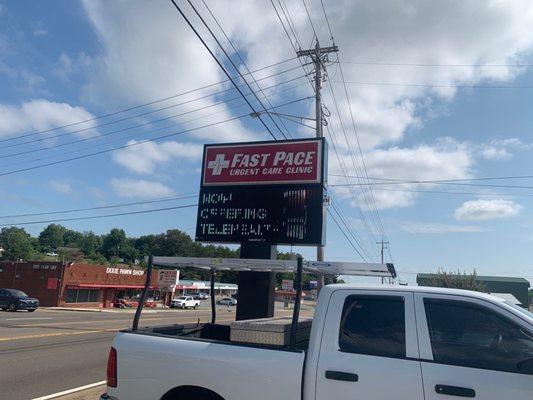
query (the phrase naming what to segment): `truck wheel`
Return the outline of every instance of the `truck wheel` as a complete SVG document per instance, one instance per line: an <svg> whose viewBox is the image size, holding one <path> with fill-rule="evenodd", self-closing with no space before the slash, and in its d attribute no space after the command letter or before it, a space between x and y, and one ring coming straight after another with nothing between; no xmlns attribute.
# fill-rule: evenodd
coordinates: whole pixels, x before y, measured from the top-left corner
<svg viewBox="0 0 533 400"><path fill-rule="evenodd" d="M13 312L17 311L17 307L15 303L10 303L7 308L8 311Z"/></svg>
<svg viewBox="0 0 533 400"><path fill-rule="evenodd" d="M194 309L198 309L199 305L197 304L195 304Z"/></svg>

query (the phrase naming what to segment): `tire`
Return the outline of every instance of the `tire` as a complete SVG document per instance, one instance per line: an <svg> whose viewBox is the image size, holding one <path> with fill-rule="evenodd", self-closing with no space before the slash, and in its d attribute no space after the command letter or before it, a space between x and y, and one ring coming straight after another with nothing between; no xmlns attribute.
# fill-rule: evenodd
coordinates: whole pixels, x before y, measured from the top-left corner
<svg viewBox="0 0 533 400"><path fill-rule="evenodd" d="M17 307L15 303L10 303L7 308L8 311L13 312L17 311Z"/></svg>
<svg viewBox="0 0 533 400"><path fill-rule="evenodd" d="M199 305L197 304L195 304L194 309L198 309Z"/></svg>
<svg viewBox="0 0 533 400"><path fill-rule="evenodd" d="M37 309L30 309L32 310L28 310L28 312L33 312Z"/></svg>

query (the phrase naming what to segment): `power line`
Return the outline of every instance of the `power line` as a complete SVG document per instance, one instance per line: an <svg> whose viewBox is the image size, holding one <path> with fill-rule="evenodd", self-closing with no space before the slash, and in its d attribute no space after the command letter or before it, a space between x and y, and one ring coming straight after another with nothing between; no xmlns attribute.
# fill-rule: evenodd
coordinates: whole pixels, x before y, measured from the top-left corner
<svg viewBox="0 0 533 400"><path fill-rule="evenodd" d="M257 114L257 112L253 106L244 95L238 86L207 44L196 29L191 22L184 13L174 0L170 0L174 6L184 19L192 30L215 61L221 69L238 91L245 100L253 112ZM258 117L262 124L272 137L277 140L276 136L272 132L268 126L263 120L259 114ZM189 0L189 3L196 12L196 10ZM220 47L219 43L215 36L215 39ZM237 67L236 69L242 77ZM200 15L200 19L203 20ZM208 27L208 30L212 33ZM226 56L225 50L223 50ZM232 62L230 58L228 57L230 60Z"/></svg>
<svg viewBox="0 0 533 400"><path fill-rule="evenodd" d="M240 95L235 97L223 100L195 109L186 111L173 115L139 124L134 125L117 130L107 132L97 136L92 136L50 146L36 149L27 150L19 152L2 155L0 155L0 159L14 157L20 155L28 154L57 148L88 141L98 139L104 136L109 136L113 134L119 133L133 129L176 118L224 104L241 99ZM277 84L275 84L264 89L269 89L283 85L302 78L304 76L299 76ZM183 104L187 104L197 99L180 103ZM48 138L41 138L34 141L46 140ZM17 146L18 144L7 146L8 147ZM54 136L57 137L62 136L65 134ZM203 96L207 98L211 96Z"/></svg>
<svg viewBox="0 0 533 400"><path fill-rule="evenodd" d="M478 68L491 67L509 67L524 68L533 67L533 64L437 64L427 63L429 64L421 63L409 63L387 62L368 62L356 61L354 62L348 61L343 62L343 64L361 65L378 66L398 66L405 67L403 66L412 67L474 67Z"/></svg>
<svg viewBox="0 0 533 400"><path fill-rule="evenodd" d="M330 39L333 43L334 41L334 37L330 23L325 8L323 0L320 0L320 2L325 20L326 20L327 25L330 35Z"/></svg>
<svg viewBox="0 0 533 400"><path fill-rule="evenodd" d="M389 178L367 177L363 179L373 180L388 181L404 183L432 183L445 183L458 182L477 181L498 180L521 179L529 179L533 178L533 175L516 175L512 176L489 177L469 178L448 179L432 180L427 180L405 179ZM329 174L329 176L335 176L342 177L345 175L333 174ZM358 176L350 176L356 178L363 178Z"/></svg>
<svg viewBox="0 0 533 400"><path fill-rule="evenodd" d="M99 144L61 153L62 156L76 153L94 148L100 148L103 146L114 143L120 142L125 138L117 138L119 139L112 140ZM146 125L150 125L157 122L161 122L163 120L172 119L182 115L182 113L157 120L153 120L147 123L135 125L130 127L121 129L117 131L108 132L104 135L110 136L111 134L118 133ZM51 155L49 156L41 157L34 159L20 161L1 165L0 167L4 167L16 165L24 164L56 158L58 155ZM176 126L176 122L151 131L149 132L138 133L133 134L137 137L151 134L173 128ZM192 110L191 112L195 112L204 109L227 103L241 98L241 96L237 97L206 106L199 109ZM204 119L207 115L202 115L198 117L192 118L180 122L186 124L199 120ZM247 104L243 103L235 107L231 106L227 107L231 110L235 110L243 108ZM302 86L301 84L291 86L280 91L280 93ZM207 116L211 117L217 114L223 113L227 110L225 109L212 112ZM53 146L42 150L48 150L54 148ZM283 106L281 104L278 108ZM130 137L133 135L127 135Z"/></svg>
<svg viewBox="0 0 533 400"><path fill-rule="evenodd" d="M43 130L8 138L0 139L0 142L15 140L30 136L51 132L57 130L62 129L81 124L116 115L137 109L182 96L225 83L229 81L229 78L215 83L206 85L201 87L183 92L170 96L120 110L113 112L97 116L87 119L63 125ZM294 57L251 71L254 73L270 68L286 63L295 59ZM259 80L266 79L267 78L262 78Z"/></svg>
<svg viewBox="0 0 533 400"><path fill-rule="evenodd" d="M125 207L150 204L171 201L195 198L199 195L195 194L196 195L186 195L155 199L146 201L142 201L109 205L84 208L50 211L46 212L5 215L0 216L1 219L14 218L36 216L51 215L72 213L84 211L89 211L105 209Z"/></svg>
<svg viewBox="0 0 533 400"><path fill-rule="evenodd" d="M460 183L444 182L440 183L422 182L419 183L415 182L373 182L361 183L339 184L328 185L331 186L368 186L370 187L378 185L394 185L417 184L431 184L446 185L457 186L480 187L503 188L529 189L533 189L533 186L517 185L503 185L487 184L465 183Z"/></svg>
<svg viewBox="0 0 533 400"><path fill-rule="evenodd" d="M367 262L365 258L360 252L354 245L345 232L340 225L335 217L329 209L328 208L328 213L331 217L339 229L350 245L362 259L366 262Z"/></svg>
<svg viewBox="0 0 533 400"><path fill-rule="evenodd" d="M458 195L464 195L487 196L494 197L494 196L517 197L533 197L533 194L521 193L495 193L473 192L469 192L447 191L427 190L407 189L380 188L373 188L373 190L378 191L406 192L419 193L439 194Z"/></svg>
<svg viewBox="0 0 533 400"><path fill-rule="evenodd" d="M296 32L292 27L290 21L290 14L287 16L289 10L287 9L287 15L285 12L280 0L278 0L278 5L279 3L281 9L294 36L296 44L293 42L277 9L275 5L273 0L271 0L271 4L286 35L295 53L302 49L301 42L300 42ZM297 57L298 60L302 68L308 77L310 86L314 92L315 90L314 86L312 80L305 66L300 57ZM298 45L298 50L295 46Z"/></svg>
<svg viewBox="0 0 533 400"><path fill-rule="evenodd" d="M302 0L303 5L312 29L314 34L314 38L319 39L317 34L312 20L310 14L305 0Z"/></svg>
<svg viewBox="0 0 533 400"><path fill-rule="evenodd" d="M364 254L366 255L367 259L372 258L366 251L360 242L357 238L348 224L345 217L342 214L340 209L336 206L335 202L331 201L331 205L333 209L336 213L348 232L355 242L359 247ZM363 258L365 262L369 262L367 260Z"/></svg>
<svg viewBox="0 0 533 400"><path fill-rule="evenodd" d="M4 176L50 166L81 159L98 155L114 151L115 150L137 146L145 143L150 142L187 133L229 122L250 116L250 114L248 113L220 121L176 132L137 142L102 150L95 152L79 156L38 165L0 173L0 176ZM307 99L313 98L313 96L293 101L277 106L279 108L283 106Z"/></svg>
<svg viewBox="0 0 533 400"><path fill-rule="evenodd" d="M190 204L188 205L178 206L146 210L119 213L109 214L94 216L89 216L66 218L56 219L36 221L24 222L19 222L8 224L0 224L0 227L16 226L25 225L30 225L48 223L62 222L84 220L88 220L102 218L115 217L119 216L132 215L143 214L157 212L167 211L181 209L195 207L197 207L197 204Z"/></svg>
<svg viewBox="0 0 533 400"><path fill-rule="evenodd" d="M83 128L59 134L39 138L23 142L0 146L0 150L34 143L56 138L73 135L78 133L103 127L152 114L162 111L181 106L228 92L234 90L234 88L231 88L222 90L174 104L165 107L154 109L149 111L115 120L96 125L91 127ZM257 81L268 79L278 75L293 71L301 67L297 66L286 70L281 71L259 79ZM274 87L299 79L305 76L297 76L299 77L294 77L281 83L277 83L266 88L264 90ZM240 98L239 96L235 98L229 99L215 103L209 106L225 103ZM95 135L91 137L97 137L100 135ZM253 94L249 93L248 96ZM240 86L245 86L244 84Z"/></svg>
<svg viewBox="0 0 533 400"><path fill-rule="evenodd" d="M479 89L533 89L533 86L518 85L512 86L498 85L476 85L442 84L432 84L410 83L384 82L375 82L353 81L346 81L347 84L362 85L388 86L401 87L414 87L437 88L456 88Z"/></svg>
<svg viewBox="0 0 533 400"><path fill-rule="evenodd" d="M255 84L263 96L271 109L273 106L269 99L251 72L246 63L237 50L233 43L224 30L218 20L204 0L202 2L217 25L230 45L244 67ZM279 116L278 118L288 136L292 138L292 135L291 135L282 119ZM267 113L271 120L281 133L281 130L270 113ZM274 107L273 109L275 112L276 110ZM257 96L255 97L259 100Z"/></svg>

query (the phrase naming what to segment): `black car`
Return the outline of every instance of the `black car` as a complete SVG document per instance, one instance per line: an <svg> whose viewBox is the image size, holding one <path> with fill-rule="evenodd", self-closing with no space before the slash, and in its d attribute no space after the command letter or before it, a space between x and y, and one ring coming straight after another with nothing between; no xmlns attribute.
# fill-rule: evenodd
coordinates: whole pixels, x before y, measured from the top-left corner
<svg viewBox="0 0 533 400"><path fill-rule="evenodd" d="M13 289L0 289L0 309L5 310L12 311L23 310L27 310L31 312L35 311L38 307L39 303L38 299L29 297L27 294L19 290Z"/></svg>

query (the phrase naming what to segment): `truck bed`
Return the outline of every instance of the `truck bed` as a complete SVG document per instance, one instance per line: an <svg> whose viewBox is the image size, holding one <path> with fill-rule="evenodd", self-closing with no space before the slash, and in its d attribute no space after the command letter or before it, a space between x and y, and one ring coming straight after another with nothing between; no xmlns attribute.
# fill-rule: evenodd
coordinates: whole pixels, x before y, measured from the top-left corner
<svg viewBox="0 0 533 400"><path fill-rule="evenodd" d="M254 400L289 399L299 399L301 395L301 386L305 356L303 349L297 350L282 346L270 346L229 342L229 325L209 324L186 324L142 329L134 332L124 331L117 334L113 345L117 351L119 388L108 388L108 395L120 394L121 398L133 400L159 399L166 393L174 388L182 386L197 386L211 390L225 399L240 400L250 400L250 393L254 393Z"/></svg>
<svg viewBox="0 0 533 400"><path fill-rule="evenodd" d="M287 345L276 345L256 343L247 343L231 341L230 336L231 330L229 324L210 324L212 323L196 324L192 323L190 324L177 324L166 326L162 326L143 328L133 332L129 330L124 330L123 333L128 333L181 339L186 340L205 341L215 343L237 346L242 346L276 350L283 351L303 351L307 350L309 343L309 335L303 336L299 336L299 341L296 345L296 349L291 348Z"/></svg>

